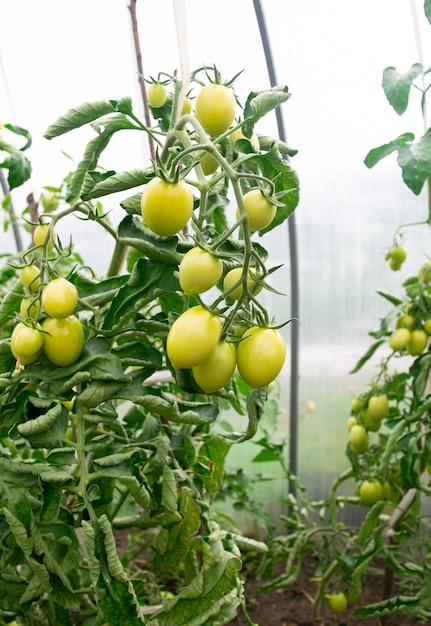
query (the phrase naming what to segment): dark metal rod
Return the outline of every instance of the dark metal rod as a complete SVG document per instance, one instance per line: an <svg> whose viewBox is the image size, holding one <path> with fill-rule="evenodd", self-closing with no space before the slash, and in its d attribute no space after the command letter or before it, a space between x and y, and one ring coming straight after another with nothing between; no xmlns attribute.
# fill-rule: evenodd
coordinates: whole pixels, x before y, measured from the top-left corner
<svg viewBox="0 0 431 626"><path fill-rule="evenodd" d="M288 229L290 256L291 302L291 316L293 320L290 325L291 331L291 361L290 384L290 429L289 452L289 471L296 476L298 472L298 424L299 402L299 284L298 255L295 212L289 218L287 223ZM258 24L266 61L270 83L272 87L277 85L276 77L267 30L260 0L253 0L255 12ZM281 111L279 106L275 111L279 137L282 141L286 142L285 130ZM291 482L289 486L290 491L294 491Z"/></svg>

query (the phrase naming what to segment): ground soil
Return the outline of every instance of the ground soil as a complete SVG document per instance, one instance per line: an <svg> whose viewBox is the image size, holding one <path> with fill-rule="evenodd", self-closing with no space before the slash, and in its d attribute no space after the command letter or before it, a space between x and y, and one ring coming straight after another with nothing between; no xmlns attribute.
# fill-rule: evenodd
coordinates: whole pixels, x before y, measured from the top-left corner
<svg viewBox="0 0 431 626"><path fill-rule="evenodd" d="M355 610L362 606L381 601L383 596L383 577L373 576L363 581L363 590L360 602L341 615L335 615L330 613L326 605L319 618L314 620L312 616L312 599L316 592L316 583L312 581L315 565L311 560L303 567L295 584L283 589L266 593L257 593L256 589L262 584L263 580L256 580L252 575L248 575L245 584L245 592L247 603L247 612L252 621L259 626L419 626L422 622L399 613L387 617L385 622L375 619L358 619L353 616ZM241 612L230 624L236 626L249 626L247 621ZM394 588L394 595L398 591Z"/></svg>

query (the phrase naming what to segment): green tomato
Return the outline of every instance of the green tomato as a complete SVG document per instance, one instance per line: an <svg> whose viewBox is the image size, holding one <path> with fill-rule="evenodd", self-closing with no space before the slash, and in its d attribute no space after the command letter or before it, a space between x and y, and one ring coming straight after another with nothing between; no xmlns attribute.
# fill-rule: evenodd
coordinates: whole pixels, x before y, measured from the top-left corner
<svg viewBox="0 0 431 626"><path fill-rule="evenodd" d="M50 191L44 191L41 195L41 200L43 208L45 213L50 213L54 211L58 208L60 200L54 192Z"/></svg>
<svg viewBox="0 0 431 626"><path fill-rule="evenodd" d="M205 130L211 137L215 137L223 133L228 130L232 123L235 115L236 105L235 97L231 89L222 84L211 83L202 88L197 97L195 105L195 116Z"/></svg>
<svg viewBox="0 0 431 626"><path fill-rule="evenodd" d="M200 162L203 174L207 176L214 174L217 170L219 166L218 160L209 152L205 152L205 153Z"/></svg>
<svg viewBox="0 0 431 626"><path fill-rule="evenodd" d="M403 314L398 317L396 324L396 329L403 328L410 330L410 331L414 329L415 325L415 317L409 314Z"/></svg>
<svg viewBox="0 0 431 626"><path fill-rule="evenodd" d="M418 273L418 277L419 281L424 282L426 283L431 281L431 260L428 260L419 268Z"/></svg>
<svg viewBox="0 0 431 626"><path fill-rule="evenodd" d="M175 235L185 227L189 220L192 214L194 201L192 192L189 186L183 180L176 183L166 182L160 178L154 177L144 188L141 197L141 211L144 222L148 228L158 235L166 237Z"/></svg>
<svg viewBox="0 0 431 626"><path fill-rule="evenodd" d="M61 277L52 280L43 288L41 298L43 307L48 316L55 318L65 318L69 316L74 312L78 302L78 292L75 286L65 278Z"/></svg>
<svg viewBox="0 0 431 626"><path fill-rule="evenodd" d="M184 100L181 111L181 115L186 115L192 112L192 101L189 99L191 98L186 97Z"/></svg>
<svg viewBox="0 0 431 626"><path fill-rule="evenodd" d="M367 433L365 427L362 425L358 424L351 427L349 434L349 441L352 451L356 454L363 454L368 448L369 442Z"/></svg>
<svg viewBox="0 0 431 626"><path fill-rule="evenodd" d="M423 353L428 344L429 338L428 334L424 330L420 329L416 329L411 332L411 336L410 341L408 345L408 351L411 356L417 356Z"/></svg>
<svg viewBox="0 0 431 626"><path fill-rule="evenodd" d="M393 247L392 247L389 253L389 256L392 261L400 266L403 264L407 257L407 255L405 250L401 245L397 245Z"/></svg>
<svg viewBox="0 0 431 626"><path fill-rule="evenodd" d="M232 132L229 136L229 138L235 147L237 140L244 139L250 142L256 152L260 151L260 146L259 141L257 135L253 133L252 137L247 139L243 133L241 127Z"/></svg>
<svg viewBox="0 0 431 626"><path fill-rule="evenodd" d="M228 384L234 372L236 365L236 349L234 344L224 341L219 343L214 351L207 360L192 368L193 375L196 382L205 393L210 394L220 390Z"/></svg>
<svg viewBox="0 0 431 626"><path fill-rule="evenodd" d="M346 596L342 591L337 593L333 593L328 596L329 603L331 610L335 613L339 614L345 612L347 608L348 604Z"/></svg>
<svg viewBox="0 0 431 626"><path fill-rule="evenodd" d="M167 355L173 367L179 369L187 369L192 368L202 363L208 359L214 351L218 345L221 331L221 323L220 318L199 305L187 310L178 317L171 327L168 333L166 348Z"/></svg>
<svg viewBox="0 0 431 626"><path fill-rule="evenodd" d="M377 502L382 499L383 492L382 491L382 486L380 482L376 480L371 481L365 480L360 485L358 494L360 498L360 501L363 506L371 506Z"/></svg>
<svg viewBox="0 0 431 626"><path fill-rule="evenodd" d="M286 355L286 346L283 338L278 330L262 327L252 327L244 333L237 349L237 363L239 372L244 381L252 388L257 388L267 386L276 379L282 369Z"/></svg>
<svg viewBox="0 0 431 626"><path fill-rule="evenodd" d="M45 245L46 241L46 247L48 251L51 251L56 240L56 234L54 230L49 228L51 227L47 224L40 224L34 228L33 237L34 244L38 246Z"/></svg>
<svg viewBox="0 0 431 626"><path fill-rule="evenodd" d="M349 433L353 426L357 425L358 422L357 421L356 417L352 416L350 416L347 421L347 426Z"/></svg>
<svg viewBox="0 0 431 626"><path fill-rule="evenodd" d="M223 270L223 264L220 259L206 251L198 247L194 247L185 254L182 259L179 268L179 279L180 285L185 294L190 295L194 293L200 294L210 289L217 284L221 277Z"/></svg>
<svg viewBox="0 0 431 626"><path fill-rule="evenodd" d="M238 282L241 280L243 270L242 266L231 270L225 276L223 283L224 293L233 288L234 289L227 294L227 297L237 300L239 299L243 292L243 284ZM249 273L247 277L247 284L249 292L254 295L259 294L262 290L262 284L259 284ZM234 286L239 283L237 287Z"/></svg>
<svg viewBox="0 0 431 626"><path fill-rule="evenodd" d="M84 332L82 324L76 316L72 315L61 319L48 317L43 323L42 328L44 332L43 349L48 359L55 365L62 367L68 366L74 363L80 357L84 344Z"/></svg>
<svg viewBox="0 0 431 626"><path fill-rule="evenodd" d="M35 293L39 288L41 283L40 278L40 273L38 268L34 265L28 265L21 268L19 274L19 278L23 286L29 289L30 292Z"/></svg>
<svg viewBox="0 0 431 626"><path fill-rule="evenodd" d="M154 82L149 85L147 96L148 103L151 107L156 108L160 108L165 104L167 97L167 92L165 87L162 83Z"/></svg>
<svg viewBox="0 0 431 626"><path fill-rule="evenodd" d="M22 300L20 304L20 316L24 319L34 319L37 317L39 310L39 301L25 297Z"/></svg>
<svg viewBox="0 0 431 626"><path fill-rule="evenodd" d="M28 326L22 322L19 322L14 328L11 337L11 344L10 342L11 351L15 359L22 365L30 364L38 359L42 351L43 345L43 335L38 328Z"/></svg>
<svg viewBox="0 0 431 626"><path fill-rule="evenodd" d="M276 206L267 199L259 188L254 188L246 193L243 198L248 225L250 232L260 231L269 225L273 220L276 214ZM236 217L239 218L240 214L239 208L238 207Z"/></svg>
<svg viewBox="0 0 431 626"><path fill-rule="evenodd" d="M362 409L364 404L362 399L358 398L353 398L351 402L351 409L353 413L357 413L358 412Z"/></svg>
<svg viewBox="0 0 431 626"><path fill-rule="evenodd" d="M406 328L397 328L392 334L389 340L389 345L392 350L396 351L400 351L406 348L410 342L411 336L410 331Z"/></svg>
<svg viewBox="0 0 431 626"><path fill-rule="evenodd" d="M366 408L361 414L361 418L362 422L366 429L370 431L377 432L381 428L381 424L382 420L378 418L372 416Z"/></svg>
<svg viewBox="0 0 431 626"><path fill-rule="evenodd" d="M426 318L423 324L425 332L430 336L431 334L431 318Z"/></svg>
<svg viewBox="0 0 431 626"><path fill-rule="evenodd" d="M382 419L386 417L389 413L389 402L387 396L384 394L380 395L374 395L369 398L367 408L369 416L373 419Z"/></svg>

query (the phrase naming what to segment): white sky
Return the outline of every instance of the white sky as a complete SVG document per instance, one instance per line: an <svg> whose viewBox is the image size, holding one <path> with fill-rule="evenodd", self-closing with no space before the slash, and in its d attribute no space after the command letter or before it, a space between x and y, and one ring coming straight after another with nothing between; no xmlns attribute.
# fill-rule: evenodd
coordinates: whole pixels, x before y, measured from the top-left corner
<svg viewBox="0 0 431 626"><path fill-rule="evenodd" d="M304 189L322 177L333 177L335 186L340 173L356 169L363 171L363 159L368 150L408 130L419 133L417 108L413 115L399 118L386 102L381 86L382 70L390 64L403 72L418 60L409 0L363 0L359 3L346 0L262 0L278 81L289 86L292 96L282 108L289 143L300 151L293 163L301 178ZM59 183L71 165L61 154L62 149L79 161L92 131L80 130L50 141L41 137L47 126L69 109L86 101L132 96L136 112L142 113L127 0L2 0L2 34L0 40L0 120L29 128L34 142L28 154L33 164L33 179L17 196ZM245 98L249 91L269 87L269 82L252 0L218 0L216 7L203 0L184 0L191 68L215 62L225 78L244 70L236 85L241 98ZM179 65L172 0L138 0L138 16L145 75L156 75L160 70L173 72ZM101 164L117 171L147 165L141 135L121 133L112 143ZM429 56L429 32L420 0L412 0L416 5L424 35L425 57ZM276 134L275 119L272 115L257 131Z"/></svg>

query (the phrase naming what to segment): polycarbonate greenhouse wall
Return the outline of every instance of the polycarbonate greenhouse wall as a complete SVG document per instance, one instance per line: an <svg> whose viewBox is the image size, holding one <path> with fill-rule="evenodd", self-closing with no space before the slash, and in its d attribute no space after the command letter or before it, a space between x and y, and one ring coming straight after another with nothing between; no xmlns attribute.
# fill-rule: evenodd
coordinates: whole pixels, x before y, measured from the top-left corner
<svg viewBox="0 0 431 626"><path fill-rule="evenodd" d="M291 161L301 180L301 199L295 215L298 254L299 296L299 333L298 474L312 498L323 498L336 474L348 465L345 453L350 400L369 379L374 367L372 361L359 375L348 374L370 343L368 335L388 309L387 303L375 293L377 289L398 293L401 285L399 274L390 272L383 258L398 224L423 221L427 213L424 193L416 197L404 187L395 156L369 170L362 161L369 150L408 130L419 135L422 131L418 94L412 94L418 101L402 119L389 107L381 87L383 68L392 65L404 72L419 59L410 3L385 0L352 3L341 0L312 0L308 2L265 0L261 2L278 83L288 85L292 95L281 111L288 144L299 151ZM31 0L3 1L0 49L0 120L28 128L34 137L30 157L34 165L31 182L13 196L16 207L24 207L26 194L39 191L45 185L58 185L71 167L66 154L76 161L81 158L88 137L85 130L74 133L53 145L42 138L43 132L59 115L81 102L131 96L138 110L141 105L127 2ZM235 85L241 95L267 87L270 81L254 5L250 0L220 1L215 5L197 0L185 0L182 32L192 68L215 62L226 79L243 70ZM179 62L172 0L137 1L144 73L151 77L164 70L174 72ZM271 285L286 296L265 293L265 303L280 323L291 318L291 264L288 227L282 233L268 234L265 241L274 265L284 265L271 278ZM75 246L87 262L103 274L111 250L99 232L95 241L92 224L63 219L61 226L73 232ZM124 170L148 163L148 151L137 136L121 137L106 152L107 166ZM429 230L422 226L405 231L409 255L402 272L413 275L429 250ZM290 353L279 381L281 413L286 436L290 434ZM235 449L234 463L251 470L252 442ZM285 481L273 481L270 493L266 484L265 497L276 503L286 493ZM121 217L115 196L103 202L113 223ZM0 236L1 252L15 251L11 229ZM257 128L258 133L278 134L276 118ZM426 27L420 2L416 2L420 29ZM286 325L282 331L289 344L292 326ZM259 470L271 476L275 469L269 464Z"/></svg>

